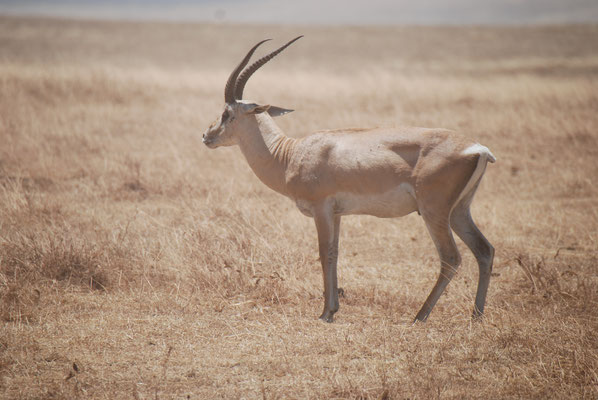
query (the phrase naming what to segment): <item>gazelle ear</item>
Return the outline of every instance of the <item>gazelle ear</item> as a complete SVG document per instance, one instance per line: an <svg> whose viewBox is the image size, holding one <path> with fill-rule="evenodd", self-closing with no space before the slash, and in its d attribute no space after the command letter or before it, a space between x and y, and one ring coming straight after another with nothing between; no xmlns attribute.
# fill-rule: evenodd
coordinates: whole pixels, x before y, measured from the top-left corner
<svg viewBox="0 0 598 400"><path fill-rule="evenodd" d="M295 110L280 108L282 107L270 106L267 111L270 116L272 117L276 117L284 115L285 115Z"/></svg>
<svg viewBox="0 0 598 400"><path fill-rule="evenodd" d="M270 109L270 105L249 104L248 106L247 104L246 111L244 111L248 114L259 114L267 111Z"/></svg>

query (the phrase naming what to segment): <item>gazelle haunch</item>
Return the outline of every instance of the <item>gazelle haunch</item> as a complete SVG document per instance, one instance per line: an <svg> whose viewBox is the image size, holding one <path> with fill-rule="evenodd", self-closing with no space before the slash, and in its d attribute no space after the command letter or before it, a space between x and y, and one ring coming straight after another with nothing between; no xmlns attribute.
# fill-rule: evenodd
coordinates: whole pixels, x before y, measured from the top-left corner
<svg viewBox="0 0 598 400"><path fill-rule="evenodd" d="M479 278L473 316L482 316L493 263L494 249L474 223L470 214L470 206L488 162L494 162L495 158L487 148L451 131L443 129L405 128L342 129L315 133L300 139L288 138L278 127L272 119L293 110L241 100L246 81L255 71L286 48L300 36L254 63L241 72L260 43L254 46L231 74L225 88L225 104L223 113L208 129L203 136L203 143L210 148L238 145L253 171L262 182L272 189L292 199L303 214L314 218L318 236L319 251L323 272L325 302L321 319L330 323L339 308L337 277L337 264L340 222L343 215L364 214L387 218L403 216L416 211L422 216L440 257L440 277L414 320L422 321L426 319L460 264L461 259L452 234L452 230L462 239L474 254L479 265Z"/></svg>

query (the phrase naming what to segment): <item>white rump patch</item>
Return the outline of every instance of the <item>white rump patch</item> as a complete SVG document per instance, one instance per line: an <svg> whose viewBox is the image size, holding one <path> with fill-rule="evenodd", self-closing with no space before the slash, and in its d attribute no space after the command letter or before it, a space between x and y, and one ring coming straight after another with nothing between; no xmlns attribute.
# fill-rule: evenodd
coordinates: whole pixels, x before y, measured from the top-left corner
<svg viewBox="0 0 598 400"><path fill-rule="evenodd" d="M470 155L475 154L486 155L488 159L488 161L492 163L496 161L496 157L492 154L488 148L478 143L476 143L466 148L461 154L464 155Z"/></svg>

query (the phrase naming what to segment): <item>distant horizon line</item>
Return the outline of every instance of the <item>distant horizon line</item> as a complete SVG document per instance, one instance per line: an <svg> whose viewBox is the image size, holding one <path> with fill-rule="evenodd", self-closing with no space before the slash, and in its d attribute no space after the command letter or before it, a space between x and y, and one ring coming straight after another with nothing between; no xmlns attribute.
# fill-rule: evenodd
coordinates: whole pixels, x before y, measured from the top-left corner
<svg viewBox="0 0 598 400"><path fill-rule="evenodd" d="M393 23L375 22L366 23L348 22L288 22L254 21L215 20L195 18L177 18L140 17L105 15L72 15L37 13L4 12L0 11L0 18L60 20L78 22L105 22L183 24L201 24L229 26L294 26L317 27L378 27L382 28L387 27L492 27L496 28L539 27L580 26L587 26L598 25L598 21L576 21L512 22L411 22L397 22Z"/></svg>

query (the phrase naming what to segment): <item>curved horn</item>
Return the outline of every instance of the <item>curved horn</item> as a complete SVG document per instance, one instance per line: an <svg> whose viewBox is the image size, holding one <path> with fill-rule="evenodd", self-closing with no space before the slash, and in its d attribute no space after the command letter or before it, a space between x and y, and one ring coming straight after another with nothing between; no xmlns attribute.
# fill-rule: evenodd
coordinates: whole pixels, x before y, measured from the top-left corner
<svg viewBox="0 0 598 400"><path fill-rule="evenodd" d="M256 44L247 54L244 58L233 71L229 77L225 87L225 103L235 103L235 97L234 97L236 81L239 74L249 61L251 57L257 48L258 47L265 42L272 39L265 39Z"/></svg>
<svg viewBox="0 0 598 400"><path fill-rule="evenodd" d="M288 43L267 55L261 58L255 62L246 69L243 72L236 82L236 88L234 94L235 100L241 100L243 95L243 91L246 83L253 73L289 46L294 42L303 37L303 34L288 42Z"/></svg>

